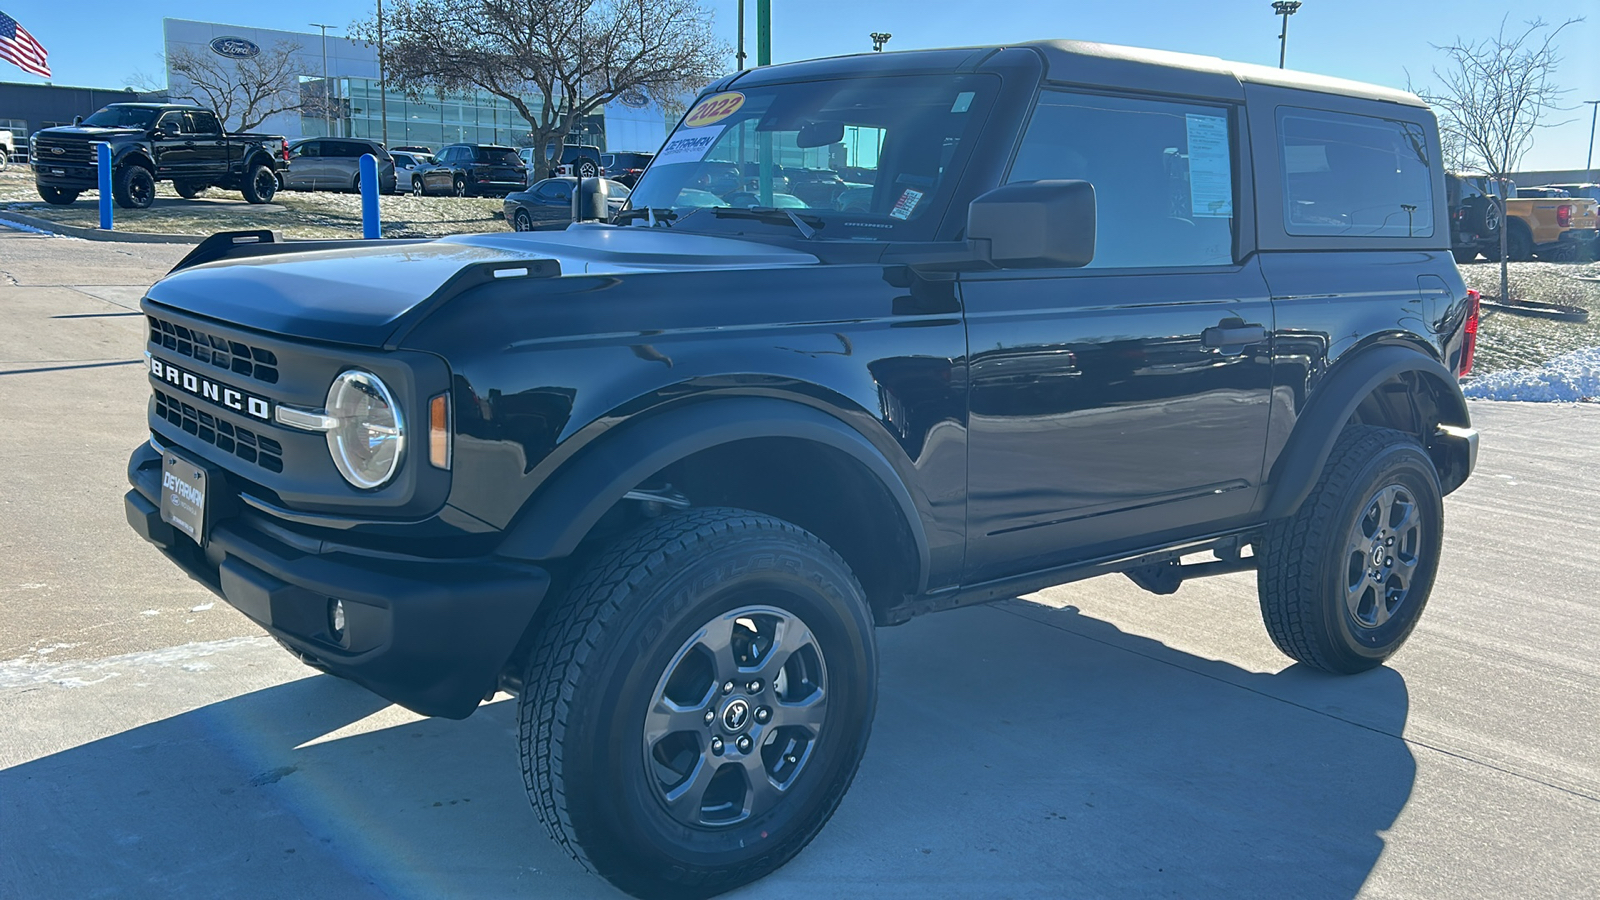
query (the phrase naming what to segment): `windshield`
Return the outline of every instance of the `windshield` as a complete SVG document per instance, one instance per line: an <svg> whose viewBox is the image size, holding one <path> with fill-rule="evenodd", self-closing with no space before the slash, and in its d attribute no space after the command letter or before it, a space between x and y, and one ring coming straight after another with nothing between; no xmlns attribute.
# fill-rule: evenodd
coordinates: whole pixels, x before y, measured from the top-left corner
<svg viewBox="0 0 1600 900"><path fill-rule="evenodd" d="M631 208L672 209L681 216L676 227L744 231L783 229L786 224L745 217L729 219L706 214L689 218L683 214L704 207L776 207L807 217L819 239L930 240L955 187L969 150L988 111L996 80L988 76L935 75L833 80L760 86L701 97L670 137L633 190Z"/></svg>
<svg viewBox="0 0 1600 900"><path fill-rule="evenodd" d="M82 124L86 126L120 128L148 128L154 121L158 111L151 108L119 106L109 106L96 112L84 120Z"/></svg>

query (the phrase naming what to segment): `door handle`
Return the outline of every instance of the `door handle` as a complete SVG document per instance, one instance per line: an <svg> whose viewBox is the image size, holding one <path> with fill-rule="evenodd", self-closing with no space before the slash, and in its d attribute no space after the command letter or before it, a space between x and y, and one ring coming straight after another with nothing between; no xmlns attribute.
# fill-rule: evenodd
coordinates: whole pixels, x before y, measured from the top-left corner
<svg viewBox="0 0 1600 900"><path fill-rule="evenodd" d="M1222 320L1218 325L1203 329L1202 340L1205 347L1212 348L1223 348L1236 347L1263 342L1266 338L1266 329L1261 324L1248 324L1238 317L1230 317Z"/></svg>

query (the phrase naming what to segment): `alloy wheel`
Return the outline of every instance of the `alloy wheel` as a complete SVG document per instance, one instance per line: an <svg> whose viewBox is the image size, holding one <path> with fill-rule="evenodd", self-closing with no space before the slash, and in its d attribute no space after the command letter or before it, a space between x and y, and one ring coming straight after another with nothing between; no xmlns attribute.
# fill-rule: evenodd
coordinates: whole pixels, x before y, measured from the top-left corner
<svg viewBox="0 0 1600 900"><path fill-rule="evenodd" d="M648 782L670 815L679 822L697 828L715 828L739 823L767 812L783 799L806 767L821 736L827 714L828 688L823 656L812 631L796 615L775 606L747 606L719 615L682 644L658 683L644 721L643 746Z"/></svg>
<svg viewBox="0 0 1600 900"><path fill-rule="evenodd" d="M1384 626L1405 603L1418 570L1423 539L1422 519L1417 501L1408 489L1398 484L1381 488L1369 498L1350 533L1346 547L1345 603L1347 611L1357 626L1370 630Z"/></svg>

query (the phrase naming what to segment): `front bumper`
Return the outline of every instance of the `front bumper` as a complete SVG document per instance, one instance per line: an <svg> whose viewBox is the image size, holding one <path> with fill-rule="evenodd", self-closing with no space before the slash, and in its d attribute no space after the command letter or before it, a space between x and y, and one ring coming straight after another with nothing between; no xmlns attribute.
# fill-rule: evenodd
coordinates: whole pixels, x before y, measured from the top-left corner
<svg viewBox="0 0 1600 900"><path fill-rule="evenodd" d="M98 170L94 167L67 165L51 165L46 161L33 169L37 186L73 190L94 190L98 188Z"/></svg>
<svg viewBox="0 0 1600 900"><path fill-rule="evenodd" d="M464 718L491 692L549 588L549 573L535 566L496 558L436 559L377 553L310 540L311 548L281 541L272 524L245 512L210 524L204 549L163 521L159 510L162 455L147 442L132 454L128 472L133 489L124 496L128 524L180 567L300 655L403 706L424 715ZM342 601L347 622L342 637L333 636L329 613L333 600ZM225 496L225 483L212 487L214 508Z"/></svg>

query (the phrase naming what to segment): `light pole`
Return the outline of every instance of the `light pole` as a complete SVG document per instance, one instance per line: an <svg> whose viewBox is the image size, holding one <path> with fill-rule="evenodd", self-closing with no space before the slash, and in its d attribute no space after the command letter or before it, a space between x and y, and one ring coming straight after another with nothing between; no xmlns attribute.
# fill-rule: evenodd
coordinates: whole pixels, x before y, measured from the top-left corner
<svg viewBox="0 0 1600 900"><path fill-rule="evenodd" d="M873 43L873 48L875 52L881 52L884 46L892 37L892 33L874 32L869 35Z"/></svg>
<svg viewBox="0 0 1600 900"><path fill-rule="evenodd" d="M382 0L377 0L377 20L378 58L380 82L380 113L382 142L386 148L388 144L386 94L386 78L384 48L383 6Z"/></svg>
<svg viewBox="0 0 1600 900"><path fill-rule="evenodd" d="M745 32L745 0L738 0L738 7L737 26L738 30L736 58L737 70L742 71L745 65L746 53L744 48Z"/></svg>
<svg viewBox="0 0 1600 900"><path fill-rule="evenodd" d="M1280 33L1280 58L1279 69L1285 68L1287 29L1287 24L1290 16L1294 14L1302 5L1301 0L1276 0L1271 4L1275 14L1282 17L1282 29Z"/></svg>
<svg viewBox="0 0 1600 900"><path fill-rule="evenodd" d="M1595 136L1596 117L1600 114L1600 100L1582 101L1592 107L1591 120L1591 132L1588 153L1586 160L1587 179L1591 184L1595 182L1593 163L1593 155Z"/></svg>
<svg viewBox="0 0 1600 900"><path fill-rule="evenodd" d="M326 28L338 26L315 23L308 23L313 27L321 28L322 42L322 81L323 99L322 103L324 114L326 136L332 137L331 112L331 104L329 100L329 81L326 36Z"/></svg>

